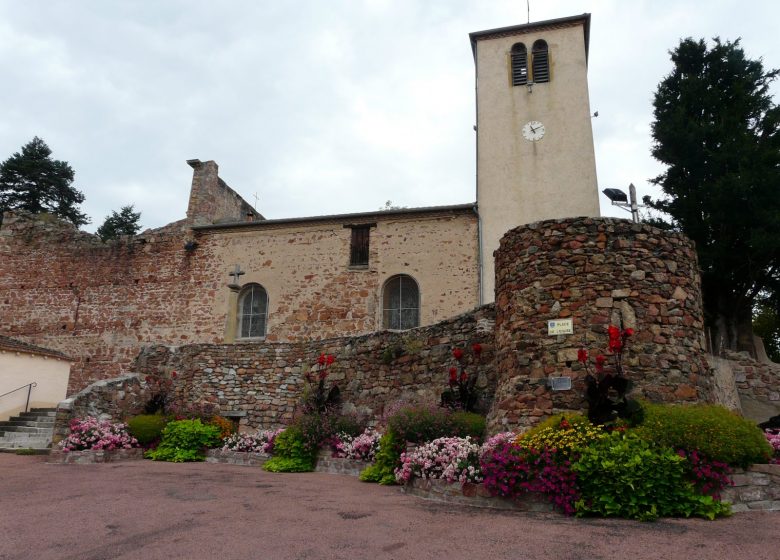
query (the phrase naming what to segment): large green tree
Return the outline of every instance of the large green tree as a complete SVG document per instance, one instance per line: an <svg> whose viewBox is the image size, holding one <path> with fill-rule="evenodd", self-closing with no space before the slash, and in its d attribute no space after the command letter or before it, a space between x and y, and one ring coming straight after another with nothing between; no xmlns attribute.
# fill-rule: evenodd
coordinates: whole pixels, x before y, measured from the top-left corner
<svg viewBox="0 0 780 560"><path fill-rule="evenodd" d="M140 212L134 212L134 205L122 206L119 212L112 211L111 215L107 216L102 224L96 231L97 235L104 241L117 238L121 235L134 235L140 231L141 227L139 222L141 214Z"/></svg>
<svg viewBox="0 0 780 560"><path fill-rule="evenodd" d="M780 111L773 101L768 87L778 76L778 70L765 70L761 60L748 60L738 41L723 42L716 38L709 49L705 41L687 38L670 54L675 68L660 83L654 97L653 156L667 166L666 170L651 182L661 187L665 196L657 201L645 196L645 202L669 217L658 220L659 224L682 231L696 242L701 270L705 318L714 347L753 351L751 320L754 304L761 295L777 303L780 297Z"/></svg>
<svg viewBox="0 0 780 560"><path fill-rule="evenodd" d="M74 171L67 162L51 159L52 151L42 139L35 137L19 151L0 164L0 213L6 210L20 209L33 213L49 212L71 222L77 226L89 223L89 218L76 207L84 201L84 195L72 185L74 178Z"/></svg>

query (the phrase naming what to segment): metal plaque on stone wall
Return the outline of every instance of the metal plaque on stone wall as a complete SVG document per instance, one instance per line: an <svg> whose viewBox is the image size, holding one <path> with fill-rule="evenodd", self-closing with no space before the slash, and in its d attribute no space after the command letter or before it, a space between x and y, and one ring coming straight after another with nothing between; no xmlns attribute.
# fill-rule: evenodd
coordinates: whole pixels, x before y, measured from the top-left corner
<svg viewBox="0 0 780 560"><path fill-rule="evenodd" d="M573 319L571 318L564 319L548 320L548 335L560 335L573 334Z"/></svg>
<svg viewBox="0 0 780 560"><path fill-rule="evenodd" d="M553 391L562 391L571 390L572 386L572 382L571 377L565 376L559 377L553 377L549 378L549 382L550 386Z"/></svg>

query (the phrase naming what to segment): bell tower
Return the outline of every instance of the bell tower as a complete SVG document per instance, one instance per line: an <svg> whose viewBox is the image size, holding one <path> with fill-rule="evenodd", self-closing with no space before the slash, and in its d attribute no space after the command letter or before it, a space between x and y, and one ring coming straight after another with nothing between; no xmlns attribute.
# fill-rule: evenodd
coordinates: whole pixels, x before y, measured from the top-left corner
<svg viewBox="0 0 780 560"><path fill-rule="evenodd" d="M546 219L599 215L598 193L587 79L587 63L590 23L590 14L575 16L471 33L470 37L476 67L477 163L477 198L480 220L480 239L482 303L493 302L495 282L493 254L505 232L517 226Z"/></svg>

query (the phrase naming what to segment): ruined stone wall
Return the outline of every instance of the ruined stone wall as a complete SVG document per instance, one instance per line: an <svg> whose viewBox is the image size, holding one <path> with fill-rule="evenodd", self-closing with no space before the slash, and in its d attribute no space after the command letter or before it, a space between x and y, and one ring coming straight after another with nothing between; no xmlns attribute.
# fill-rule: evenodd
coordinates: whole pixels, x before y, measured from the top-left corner
<svg viewBox="0 0 780 560"><path fill-rule="evenodd" d="M0 230L0 333L57 350L73 358L68 395L92 382L126 373L143 345L153 344L224 343L230 310L236 305L228 287L230 270L239 263L246 272L241 282L260 282L269 293L268 341L295 341L363 334L381 329L381 288L392 274L405 273L415 277L421 290L421 324L431 324L474 308L478 299L476 235L476 216L470 211L378 216L372 234L369 268L355 270L348 267L350 232L342 220L303 222L248 231L220 230L195 232L182 222L106 243L52 217L7 214ZM198 243L194 248L184 249L190 240Z"/></svg>
<svg viewBox="0 0 780 560"><path fill-rule="evenodd" d="M772 363L762 363L755 360L746 352L736 352L726 351L726 358L730 361L736 384L741 395L745 395L758 400L766 400L780 403L780 364Z"/></svg>
<svg viewBox="0 0 780 560"><path fill-rule="evenodd" d="M225 222L233 222L252 221L256 216L257 212L222 180L218 175L218 165L213 161L202 162L198 160L189 160L188 163L194 170L187 212L187 222L194 224L209 224Z"/></svg>
<svg viewBox="0 0 780 560"><path fill-rule="evenodd" d="M683 402L712 400L711 373L705 357L700 282L694 245L684 236L624 220L605 218L576 218L544 221L510 230L502 239L496 255L496 368L500 376L489 426L492 431L506 427L525 427L556 411L586 408L583 400L585 371L577 361L577 350L584 345L592 354L607 353L607 327L611 324L636 330L624 359L627 376L635 382L634 395L658 402ZM573 318L573 335L548 336L547 320ZM572 378L573 390L554 392L547 386L549 377L566 375Z"/></svg>
<svg viewBox="0 0 780 560"><path fill-rule="evenodd" d="M143 413L145 405L154 394L143 378L137 375L131 374L93 383L74 395L58 404L54 428L53 441L54 445L68 436L70 420L77 418L85 418L89 416L114 422L123 421L135 415Z"/></svg>
<svg viewBox="0 0 780 560"><path fill-rule="evenodd" d="M451 351L456 346L463 348L479 341L484 349L480 365L471 367L467 371L480 377L480 384L488 398L495 389L495 375L491 366L493 351L493 307L487 306L435 325L400 333L385 331L363 336L294 343L252 343L225 345L198 344L179 347L151 346L139 356L135 369L143 374L168 376L176 370L175 391L178 401L193 403L208 402L217 404L220 412L245 413L241 421L242 429L266 428L285 425L291 420L305 384L305 374L323 351L336 357L328 379L328 386L335 382L340 388L345 411L355 411L376 419L388 404L403 398L438 402L441 392L447 387L448 369L455 364Z"/></svg>
<svg viewBox="0 0 780 560"><path fill-rule="evenodd" d="M72 394L95 380L118 376L136 356L143 342L153 340L184 343L195 340L190 318L189 293L212 289L194 270L191 255L182 248L190 234L176 226L104 243L94 236L47 215L29 216L6 213L0 234L0 328L4 333L25 341L60 351L74 359L67 394Z"/></svg>
<svg viewBox="0 0 780 560"><path fill-rule="evenodd" d="M725 351L725 357L729 363L740 398L742 402L745 415L761 422L768 420L772 416L780 414L780 364L759 362L754 359L746 352L739 352Z"/></svg>

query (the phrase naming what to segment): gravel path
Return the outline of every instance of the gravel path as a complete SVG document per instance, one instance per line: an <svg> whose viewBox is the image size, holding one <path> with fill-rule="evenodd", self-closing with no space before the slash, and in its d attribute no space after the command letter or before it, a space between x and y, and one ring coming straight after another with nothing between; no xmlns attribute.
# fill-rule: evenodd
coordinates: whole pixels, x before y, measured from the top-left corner
<svg viewBox="0 0 780 560"><path fill-rule="evenodd" d="M597 519L573 519L553 514L503 512L439 504L404 495L395 487L382 487L345 476L321 474L271 474L259 468L200 463L177 464L143 461L96 465L48 465L43 457L26 457L0 453L0 559L71 560L135 559L365 559L504 559L543 560L639 559L780 560L780 513L749 512L713 522L698 520L664 520L653 523Z"/></svg>

